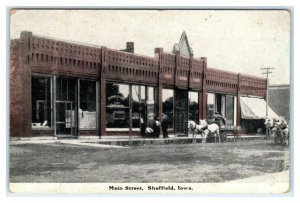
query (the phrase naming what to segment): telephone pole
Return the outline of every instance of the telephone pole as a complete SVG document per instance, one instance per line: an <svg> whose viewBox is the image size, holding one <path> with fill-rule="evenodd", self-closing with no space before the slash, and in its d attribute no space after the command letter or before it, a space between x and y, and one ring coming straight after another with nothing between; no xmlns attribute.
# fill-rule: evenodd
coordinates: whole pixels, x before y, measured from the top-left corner
<svg viewBox="0 0 300 203"><path fill-rule="evenodd" d="M259 68L262 70L267 72L263 72L262 74L266 74L267 83L266 86L266 117L268 117L268 99L269 95L268 97L269 83L269 74L273 73L269 70L272 70L276 68L267 67L263 67L265 68Z"/></svg>

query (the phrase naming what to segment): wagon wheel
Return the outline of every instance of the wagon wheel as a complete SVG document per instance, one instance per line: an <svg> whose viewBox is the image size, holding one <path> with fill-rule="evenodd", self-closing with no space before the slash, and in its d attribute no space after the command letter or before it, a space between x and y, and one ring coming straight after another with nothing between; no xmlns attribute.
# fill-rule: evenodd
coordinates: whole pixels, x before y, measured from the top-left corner
<svg viewBox="0 0 300 203"><path fill-rule="evenodd" d="M227 131L223 131L221 134L220 138L221 140L221 142L225 142L227 139Z"/></svg>

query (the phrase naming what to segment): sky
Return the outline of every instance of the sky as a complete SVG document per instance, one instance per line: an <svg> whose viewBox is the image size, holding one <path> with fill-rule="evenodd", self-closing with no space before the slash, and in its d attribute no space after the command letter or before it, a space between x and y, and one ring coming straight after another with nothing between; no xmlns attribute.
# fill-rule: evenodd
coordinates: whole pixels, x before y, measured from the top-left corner
<svg viewBox="0 0 300 203"><path fill-rule="evenodd" d="M186 32L189 43L194 53L194 58L207 57L208 67L240 73L264 77L260 68L267 67L275 68L270 76L270 84L290 84L290 16L289 12L282 10L206 10L19 10L11 12L10 25L10 39L20 38L20 31L31 31L35 34L55 38L106 47L114 49L124 49L127 41L134 41L135 53L154 57L154 49L161 46L165 52L171 52L174 44L179 42L182 32Z"/></svg>

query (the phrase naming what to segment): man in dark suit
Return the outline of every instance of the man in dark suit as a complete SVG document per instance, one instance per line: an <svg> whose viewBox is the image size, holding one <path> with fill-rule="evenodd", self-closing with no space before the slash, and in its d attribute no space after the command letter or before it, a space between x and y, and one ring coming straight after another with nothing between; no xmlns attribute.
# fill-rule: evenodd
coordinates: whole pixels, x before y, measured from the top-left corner
<svg viewBox="0 0 300 203"><path fill-rule="evenodd" d="M163 114L161 125L161 126L163 133L163 138L169 138L168 135L168 124L167 115Z"/></svg>

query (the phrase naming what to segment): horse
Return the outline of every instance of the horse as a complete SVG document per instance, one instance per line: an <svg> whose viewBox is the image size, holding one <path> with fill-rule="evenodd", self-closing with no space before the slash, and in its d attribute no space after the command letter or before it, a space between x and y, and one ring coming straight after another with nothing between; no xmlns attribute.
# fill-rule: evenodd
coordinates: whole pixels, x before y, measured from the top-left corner
<svg viewBox="0 0 300 203"><path fill-rule="evenodd" d="M269 139L274 140L274 142L276 142L275 137L274 131L275 132L274 130L273 132L274 124L274 120L270 118L266 118L265 121L264 126L265 124L266 130L266 137L267 141Z"/></svg>
<svg viewBox="0 0 300 203"><path fill-rule="evenodd" d="M289 143L289 127L285 119L283 118L285 117L280 117L278 123L280 135L280 141L282 145L288 145Z"/></svg>
<svg viewBox="0 0 300 203"><path fill-rule="evenodd" d="M272 143L273 141L274 143L275 144L284 144L288 145L289 143L289 127L287 123L284 118L285 117L279 117L279 119L272 119L268 118L265 120L265 124L267 132L267 139L270 138Z"/></svg>
<svg viewBox="0 0 300 203"><path fill-rule="evenodd" d="M195 133L201 134L202 138L203 139L205 143L207 141L207 137L210 136L214 136L216 143L216 138L218 137L220 142L221 138L220 140L219 126L218 125L214 123L210 124L208 124L206 120L201 120L200 118L199 123L201 124L197 125L195 121L189 121L188 124L188 129L190 129Z"/></svg>

